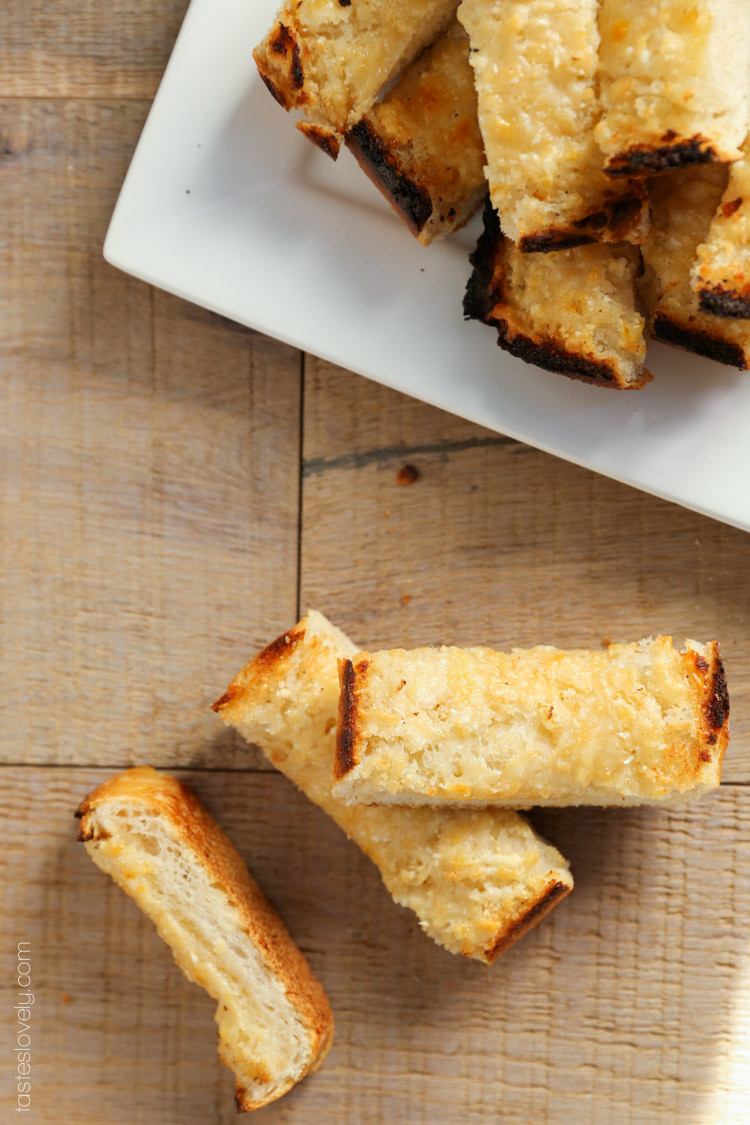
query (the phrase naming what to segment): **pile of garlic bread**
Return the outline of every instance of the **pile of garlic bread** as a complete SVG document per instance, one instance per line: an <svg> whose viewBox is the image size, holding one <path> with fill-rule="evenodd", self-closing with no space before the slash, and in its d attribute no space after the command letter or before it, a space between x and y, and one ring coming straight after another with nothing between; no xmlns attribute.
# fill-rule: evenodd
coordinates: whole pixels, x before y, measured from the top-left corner
<svg viewBox="0 0 750 1125"><path fill-rule="evenodd" d="M729 698L718 644L687 641L679 651L666 636L589 651L541 647L504 653L485 648L438 648L364 652L319 612L312 611L256 655L238 673L212 709L329 816L376 865L394 902L412 911L422 931L449 952L491 964L570 893L574 884L567 860L522 815L531 806L660 806L693 799L718 786L728 737ZM91 857L151 917L182 971L216 1001L220 1056L235 1074L237 1107L244 1111L267 1105L321 1065L333 1042L333 1015L323 987L229 840L194 794L178 780L144 766L111 778L87 797L78 810L80 838Z"/></svg>
<svg viewBox="0 0 750 1125"><path fill-rule="evenodd" d="M649 337L742 369L750 367L750 141L750 0L657 0L501 0L350 0L287 0L254 57L263 80L284 109L302 111L298 128L335 159L345 143L412 233L425 246L461 227L484 202L484 230L472 258L463 314L496 329L500 347L542 368L613 389L640 389L652 379L645 362Z"/></svg>

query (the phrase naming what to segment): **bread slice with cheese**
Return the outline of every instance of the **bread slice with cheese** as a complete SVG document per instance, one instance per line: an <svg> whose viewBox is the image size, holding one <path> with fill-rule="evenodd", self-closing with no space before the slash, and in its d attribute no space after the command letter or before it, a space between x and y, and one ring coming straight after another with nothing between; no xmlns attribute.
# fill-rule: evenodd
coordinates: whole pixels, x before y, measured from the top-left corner
<svg viewBox="0 0 750 1125"><path fill-rule="evenodd" d="M216 1002L220 1057L235 1074L237 1107L242 1111L256 1109L278 1098L323 1061L333 1040L333 1018L324 990L278 916L248 872L238 853L193 793L177 780L147 767L127 771L98 787L81 803L79 838L96 864L112 877L154 922L161 937L171 948L177 965L190 980L202 986Z"/></svg>
<svg viewBox="0 0 750 1125"><path fill-rule="evenodd" d="M448 26L455 12L457 0L356 0L345 4L338 0L285 0L266 39L253 51L260 76L277 101L287 110L300 109L308 119L298 127L334 159L338 154L341 138L372 106L382 88L403 69Z"/></svg>
<svg viewBox="0 0 750 1125"><path fill-rule="evenodd" d="M600 95L604 112L596 128L596 138L607 158L606 171L612 177L648 176L698 164L738 160L750 123L750 5L747 0L673 0L601 0Z"/></svg>
<svg viewBox="0 0 750 1125"><path fill-rule="evenodd" d="M645 194L640 184L614 183L603 172L603 156L593 136L600 111L597 93L598 34L596 0L501 0L463 0L458 15L469 34L491 199L500 216L503 233L517 243L522 252L549 251L599 241L641 241L647 227Z"/></svg>
<svg viewBox="0 0 750 1125"><path fill-rule="evenodd" d="M353 643L319 613L312 611L249 662L214 706L222 719L263 750L270 761L321 807L376 864L394 901L414 911L423 930L448 950L489 963L539 921L574 885L567 865L560 853L536 834L526 820L514 812L494 809L460 810L347 807L331 793L339 694L338 661L357 655Z"/></svg>
<svg viewBox="0 0 750 1125"><path fill-rule="evenodd" d="M474 268L464 297L464 314L497 329L499 346L530 364L592 384L617 389L639 389L652 379L645 367L646 343L644 332L646 323L634 286L640 263L636 248L627 244L582 246L548 255L524 254L502 234L496 213L489 202L485 208L483 233L470 260Z"/></svg>
<svg viewBox="0 0 750 1125"><path fill-rule="evenodd" d="M717 316L739 319L750 319L750 137L744 144L742 158L729 166L728 182L704 242L698 247L691 277L693 289L697 294L701 311Z"/></svg>
<svg viewBox="0 0 750 1125"><path fill-rule="evenodd" d="M461 227L479 207L487 192L482 141L477 118L477 107L467 36L456 20L448 30L405 71L396 85L348 133L346 143L364 170L412 232L425 245Z"/></svg>
<svg viewBox="0 0 750 1125"><path fill-rule="evenodd" d="M699 249L709 241L716 214L726 193L728 168L721 165L707 165L654 179L649 187L652 222L650 234L642 249L646 269L641 290L650 309L652 338L744 370L750 368L750 319L730 319L714 315L701 308L694 286L695 270L700 261Z"/></svg>
<svg viewBox="0 0 750 1125"><path fill-rule="evenodd" d="M386 805L495 805L503 807L589 805L622 806L673 803L699 795L718 785L728 734L729 699L718 645L687 642L683 651L676 651L669 637L657 637L631 644L613 644L603 651L561 650L546 646L504 653L486 649L433 648L364 653L343 661L333 794L348 803L375 802Z"/></svg>

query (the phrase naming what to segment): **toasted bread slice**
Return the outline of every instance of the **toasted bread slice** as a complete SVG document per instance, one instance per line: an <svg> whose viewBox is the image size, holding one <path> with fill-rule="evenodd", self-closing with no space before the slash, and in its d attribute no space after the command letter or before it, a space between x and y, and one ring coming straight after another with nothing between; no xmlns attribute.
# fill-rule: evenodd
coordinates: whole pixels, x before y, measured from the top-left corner
<svg viewBox="0 0 750 1125"><path fill-rule="evenodd" d="M323 1061L333 1040L333 1019L324 990L274 910L248 872L237 852L192 792L174 778L141 767L112 778L89 795L76 813L81 819L79 835L93 861L122 887L152 920L183 973L218 1002L219 1054L235 1075L238 1109L253 1110L278 1098Z"/></svg>
<svg viewBox="0 0 750 1125"><path fill-rule="evenodd" d="M612 177L649 176L699 164L737 160L750 124L750 5L736 0L661 0L647 4L640 0L602 0L599 21L601 35L600 58L600 95L604 111L595 135L607 158L606 171Z"/></svg>
<svg viewBox="0 0 750 1125"><path fill-rule="evenodd" d="M699 257L699 248L709 240L714 218L724 196L729 172L725 165L708 165L700 168L683 170L668 177L655 178L649 186L652 221L650 234L642 249L646 269L642 289L651 313L651 334L656 339L741 369L750 368L750 319L727 319L702 310L691 279Z"/></svg>
<svg viewBox="0 0 750 1125"><path fill-rule="evenodd" d="M464 315L496 328L500 347L529 363L588 383L618 389L640 389L652 378L644 366L646 350L645 319L638 306L634 286L639 260L637 250L626 243L617 246L585 245L546 256L522 254L514 243L503 236L495 211L488 202L484 215L484 231L470 260L474 268L467 287L464 303Z"/></svg>
<svg viewBox="0 0 750 1125"><path fill-rule="evenodd" d="M477 118L476 95L469 58L468 38L456 20L448 30L405 71L395 87L348 132L346 143L365 171L420 242L426 245L462 226L479 207L487 192L482 141Z"/></svg>
<svg viewBox="0 0 750 1125"><path fill-rule="evenodd" d="M260 75L273 96L286 109L301 109L309 120L298 127L333 158L337 157L342 136L371 108L381 89L448 26L455 12L457 0L358 0L354 3L337 0L285 0L268 36L253 52Z"/></svg>
<svg viewBox="0 0 750 1125"><path fill-rule="evenodd" d="M707 238L698 248L692 274L692 286L698 297L701 310L712 315L737 319L750 319L750 137L744 144L742 158L730 166L727 187L713 219Z"/></svg>
<svg viewBox="0 0 750 1125"><path fill-rule="evenodd" d="M376 864L394 901L415 911L422 929L447 950L490 963L529 929L573 887L573 881L565 861L556 849L543 841L520 815L502 810L456 810L347 807L331 794L339 690L338 660L356 656L354 644L320 614L311 610L294 628L276 640L246 665L214 707L224 721L262 748L269 760L319 805Z"/></svg>
<svg viewBox="0 0 750 1125"><path fill-rule="evenodd" d="M595 242L641 241L648 227L645 194L641 184L614 183L603 173L603 158L593 135L600 111L597 96L598 29L596 0L502 0L463 0L458 13L470 36L479 107L479 121L484 142L491 199L499 215L503 233L517 243L522 252L550 251Z"/></svg>
<svg viewBox="0 0 750 1125"><path fill-rule="evenodd" d="M675 651L670 638L659 637L632 644L615 644L600 652L542 647L505 654L488 649L435 648L359 654L343 661L333 793L347 803L374 802L389 805L496 805L502 807L589 805L621 806L672 803L698 795L718 785L728 734L729 701L718 645L687 642L684 652Z"/></svg>

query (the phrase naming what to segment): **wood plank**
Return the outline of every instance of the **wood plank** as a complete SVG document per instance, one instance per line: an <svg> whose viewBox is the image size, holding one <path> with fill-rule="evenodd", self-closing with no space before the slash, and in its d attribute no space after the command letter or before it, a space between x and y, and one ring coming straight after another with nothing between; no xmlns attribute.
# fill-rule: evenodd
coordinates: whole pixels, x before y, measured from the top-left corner
<svg viewBox="0 0 750 1125"><path fill-rule="evenodd" d="M100 258L103 234L145 111L140 103L20 102L3 105L11 156L0 160L5 236L0 294L0 449L1 601L5 618L1 687L4 723L0 760L34 762L247 764L247 751L219 732L207 706L233 675L244 655L287 626L296 613L300 372L299 353L156 291L112 269Z"/></svg>
<svg viewBox="0 0 750 1125"><path fill-rule="evenodd" d="M409 914L393 905L367 859L279 774L210 772L187 776L231 836L283 916L328 990L338 1024L334 1048L322 1070L257 1118L262 1122L372 1123L390 1121L427 1125L504 1121L570 1125L739 1122L750 1095L750 979L744 918L750 906L750 842L738 827L750 817L750 788L730 786L684 810L569 810L547 813L538 820L573 862L578 886L567 901L491 969L450 955L424 937ZM231 1075L217 1060L211 1001L181 978L147 919L91 862L76 840L72 812L83 795L108 774L103 769L4 768L0 799L0 845L8 867L10 897L2 918L4 1011L16 1004L12 965L19 941L30 941L33 985L37 999L32 1021L34 1120L41 1123L78 1120L82 1103L98 1125L159 1121L163 1125L234 1121ZM8 1067L4 1067L3 1090L10 1095Z"/></svg>
<svg viewBox="0 0 750 1125"><path fill-rule="evenodd" d="M4 0L0 43L0 97L150 98L154 96L189 0L116 0L106 5L85 0Z"/></svg>
<svg viewBox="0 0 750 1125"><path fill-rule="evenodd" d="M598 647L604 638L630 640L656 633L721 641L733 705L732 736L725 764L725 779L750 782L750 536L514 442L492 440L487 431L455 422L442 413L338 369L318 363L306 384L301 605L320 608L361 644L373 647L435 643L486 644L500 648L548 643L565 647ZM334 443L339 418L347 438L359 418L365 435L351 457ZM421 476L410 486L399 485L397 475L405 464L412 464Z"/></svg>

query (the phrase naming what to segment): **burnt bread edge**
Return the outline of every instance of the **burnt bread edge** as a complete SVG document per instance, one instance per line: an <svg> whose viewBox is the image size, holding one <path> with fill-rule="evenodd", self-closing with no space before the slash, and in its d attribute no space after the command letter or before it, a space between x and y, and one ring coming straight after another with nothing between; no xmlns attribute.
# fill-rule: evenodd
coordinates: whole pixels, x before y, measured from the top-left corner
<svg viewBox="0 0 750 1125"><path fill-rule="evenodd" d="M356 672L351 658L343 658L339 663L339 678L340 688L333 772L334 781L340 780L358 764L358 758L354 750L357 730L357 713L356 684L359 667ZM360 671L366 671L369 662L364 662Z"/></svg>
<svg viewBox="0 0 750 1125"><path fill-rule="evenodd" d="M532 337L524 333L512 331L509 322L501 316L494 314L494 310L503 299L502 280L497 276L500 250L504 239L497 214L488 199L483 215L484 229L470 258L473 271L467 283L463 304L464 318L477 320L496 329L498 334L498 345L519 359L548 371L597 386L613 389L639 389L651 380L651 374L645 368L638 380L624 386L619 380L616 371L606 362L584 358L563 348L555 340Z"/></svg>
<svg viewBox="0 0 750 1125"><path fill-rule="evenodd" d="M653 339L742 370L748 370L748 362L743 351L738 345L716 337L706 330L692 328L664 314L657 313L651 328L651 335Z"/></svg>
<svg viewBox="0 0 750 1125"><path fill-rule="evenodd" d="M347 132L345 143L369 178L380 191L414 236L418 236L433 214L433 202L427 190L409 175L403 164L380 136L365 116Z"/></svg>
<svg viewBox="0 0 750 1125"><path fill-rule="evenodd" d="M698 290L699 304L701 310L711 315L722 318L737 319L750 319L750 294L734 291L719 285L704 285Z"/></svg>

